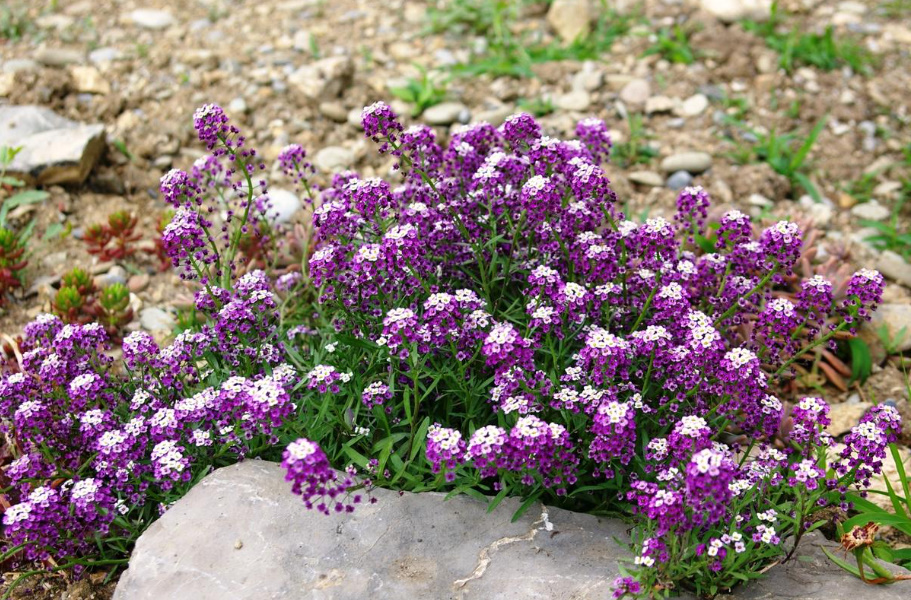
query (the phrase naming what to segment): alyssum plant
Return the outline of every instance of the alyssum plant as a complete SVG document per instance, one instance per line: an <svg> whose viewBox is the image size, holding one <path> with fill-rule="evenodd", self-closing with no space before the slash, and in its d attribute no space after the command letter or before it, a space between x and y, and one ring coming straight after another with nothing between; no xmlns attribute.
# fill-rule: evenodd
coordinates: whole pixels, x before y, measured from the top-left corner
<svg viewBox="0 0 911 600"><path fill-rule="evenodd" d="M847 449L835 463L826 464L828 405L819 398L803 398L787 415L773 389L804 353L854 329L879 303L884 283L880 273L863 269L854 275L839 299L822 276L804 280L794 302L776 295L801 253L801 231L785 220L757 233L746 215L728 211L714 228L707 225L709 198L700 187L682 191L674 220L656 217L639 224L625 218L600 166L612 146L603 122L582 120L574 142L549 138L529 114L514 115L498 128L481 124L458 130L444 149L427 126L404 129L387 105L377 102L362 113L365 133L396 158L405 182L398 186L349 174L338 175L315 209L316 250L309 261L309 274L335 324L335 337L316 352L306 378L320 412L358 424L357 437L348 440L316 427L318 436L290 446L284 455L290 478L311 504L326 491L335 499L345 485L327 475L326 464L349 458L372 473L374 483L420 490L441 488L494 495L493 504L508 493L551 500L576 509L624 512L637 521L635 575L617 580L616 595L654 595L675 587L710 596L757 575L772 562L790 557L823 505L841 503L848 488L865 485L880 468L887 442L894 441L900 419L890 406L876 406L846 439ZM418 444L425 444L430 474L418 458Z"/></svg>
<svg viewBox="0 0 911 600"><path fill-rule="evenodd" d="M827 404L818 398L802 398L788 414L772 392L803 354L866 320L882 294L883 278L875 271L859 270L838 298L822 276L805 280L793 302L776 295L801 253L801 232L793 223L780 222L760 232L736 210L708 225L708 197L699 187L682 191L675 218L634 223L623 216L601 168L612 146L602 121L581 121L575 142L547 138L530 115L515 115L498 128L482 124L459 130L444 149L427 126L404 129L387 105L378 102L363 111L364 131L397 159L404 182L398 186L344 172L320 190L301 146L288 146L278 160L314 204L315 246L302 268L274 279L259 271L244 274L239 252L245 235L268 241L268 199L260 159L219 107L209 104L196 112L194 125L211 152L188 173L174 170L162 179L162 194L177 211L162 233L162 246L180 273L198 284L197 305L205 323L162 350L140 333L124 340L125 372L106 359L99 325L64 325L47 316L29 327L21 369L0 381L17 460L5 473L11 506L4 515L7 556L47 560L58 568L119 563L137 533L211 468L250 454L282 459L294 492L322 512L351 510L371 484L414 490L446 489L499 500L509 494L556 502L573 509L623 513L636 520L634 573L616 581L616 595L656 595L678 587L713 596L790 555L820 508L869 483L900 423L890 406L876 406L847 437L840 459L826 463ZM320 311L333 326L314 335L307 284L320 288Z"/></svg>

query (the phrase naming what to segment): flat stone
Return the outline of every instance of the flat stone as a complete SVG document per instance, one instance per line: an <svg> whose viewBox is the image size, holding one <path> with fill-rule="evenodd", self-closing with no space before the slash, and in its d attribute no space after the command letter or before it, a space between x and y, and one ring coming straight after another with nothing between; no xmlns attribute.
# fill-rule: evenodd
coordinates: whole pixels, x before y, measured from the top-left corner
<svg viewBox="0 0 911 600"><path fill-rule="evenodd" d="M152 306L143 309L140 313L140 325L144 330L152 332L166 332L170 333L176 327L176 320L170 313L161 308Z"/></svg>
<svg viewBox="0 0 911 600"><path fill-rule="evenodd" d="M605 82L609 90L616 92L620 91L628 84L632 81L637 80L634 76L626 74L608 74L605 78Z"/></svg>
<svg viewBox="0 0 911 600"><path fill-rule="evenodd" d="M591 23L594 17L590 0L553 0L547 13L547 21L563 42L571 42L577 39L586 37L591 29Z"/></svg>
<svg viewBox="0 0 911 600"><path fill-rule="evenodd" d="M314 160L317 167L325 173L334 173L339 171L343 171L352 167L355 161L355 156L353 150L338 146L328 146L317 152Z"/></svg>
<svg viewBox="0 0 911 600"><path fill-rule="evenodd" d="M489 514L484 503L461 495L446 501L440 493L411 494L379 489L373 493L378 503L359 505L354 513L328 516L306 510L299 498L291 494L280 465L261 461L246 461L211 473L174 505L141 536L114 594L114 600L265 600L331 599L344 600L456 599L485 598L496 600L543 598L559 600L609 598L612 581L618 574L618 560L630 557L624 545L629 525L619 521L534 504L514 523L510 520L521 501L508 498ZM734 600L756 600L787 597L802 600L855 600L869 597L870 588L829 561L818 548L822 544L835 549L816 532L805 536L797 560L770 570L765 576L728 596ZM876 600L906 599L906 590L897 584L876 589Z"/></svg>
<svg viewBox="0 0 911 600"><path fill-rule="evenodd" d="M348 124L359 129L362 129L362 108L355 108L348 111L346 119Z"/></svg>
<svg viewBox="0 0 911 600"><path fill-rule="evenodd" d="M911 266L902 256L891 250L886 250L881 253L876 263L876 267L882 274L907 287L911 287Z"/></svg>
<svg viewBox="0 0 911 600"><path fill-rule="evenodd" d="M24 58L17 59L6 60L3 64L2 69L4 73L9 73L13 74L21 71L24 72L30 72L38 70L40 66L38 62L32 59Z"/></svg>
<svg viewBox="0 0 911 600"><path fill-rule="evenodd" d="M485 110L474 113L472 118L471 123L479 123L486 122L496 127L500 125L511 115L516 112L516 109L510 105L505 104L498 107Z"/></svg>
<svg viewBox="0 0 911 600"><path fill-rule="evenodd" d="M885 181L877 185L872 192L875 196L886 198L894 198L902 188L903 184L898 181L891 181Z"/></svg>
<svg viewBox="0 0 911 600"><path fill-rule="evenodd" d="M88 125L75 122L60 116L49 109L36 106L0 106L0 145L21 146L22 150L9 166L8 173L38 185L80 183L85 180L104 150L106 144L105 127L100 124Z"/></svg>
<svg viewBox="0 0 911 600"><path fill-rule="evenodd" d="M242 97L236 97L230 101L228 106L228 110L232 113L236 115L244 114L248 112L249 108L246 100Z"/></svg>
<svg viewBox="0 0 911 600"><path fill-rule="evenodd" d="M301 201L298 195L292 191L279 188L270 188L268 192L270 207L267 212L266 216L273 225L283 224L289 222L302 207Z"/></svg>
<svg viewBox="0 0 911 600"><path fill-rule="evenodd" d="M810 203L805 206L806 213L817 227L827 227L831 222L834 215L834 210L832 206L822 203L817 203L811 199Z"/></svg>
<svg viewBox="0 0 911 600"><path fill-rule="evenodd" d="M76 91L83 93L105 95L110 93L111 89L110 85L97 68L93 66L75 65L69 69Z"/></svg>
<svg viewBox="0 0 911 600"><path fill-rule="evenodd" d="M35 52L34 57L36 61L43 65L51 67L64 67L69 65L78 64L84 61L85 56L81 51L75 50L56 48L41 48Z"/></svg>
<svg viewBox="0 0 911 600"><path fill-rule="evenodd" d="M572 83L573 90L583 90L589 92L593 92L598 90L604 85L604 76L600 71L592 70L582 70L573 76Z"/></svg>
<svg viewBox="0 0 911 600"><path fill-rule="evenodd" d="M649 82L643 79L635 79L625 84L619 93L619 97L624 103L634 105L641 105L645 103L651 95L651 88Z"/></svg>
<svg viewBox="0 0 911 600"><path fill-rule="evenodd" d="M555 105L562 110L573 111L584 111L589 108L591 101L590 94L584 90L577 90L558 96L555 100Z"/></svg>
<svg viewBox="0 0 911 600"><path fill-rule="evenodd" d="M336 102L321 102L318 108L320 113L335 122L342 123L346 122L348 119L348 111L340 104ZM357 112L357 124L360 125L360 109Z"/></svg>
<svg viewBox="0 0 911 600"><path fill-rule="evenodd" d="M427 108L422 114L422 120L431 125L445 126L458 122L467 122L470 117L470 112L467 106L458 102L444 102Z"/></svg>
<svg viewBox="0 0 911 600"><path fill-rule="evenodd" d="M851 209L851 214L860 219L876 221L882 221L887 219L891 216L892 211L875 200L870 201L858 204Z"/></svg>
<svg viewBox="0 0 911 600"><path fill-rule="evenodd" d="M872 316L870 326L878 335L884 326L896 350L903 351L911 350L911 305L905 304L891 304L887 303L879 306Z"/></svg>
<svg viewBox="0 0 911 600"><path fill-rule="evenodd" d="M759 21L766 21L769 17L772 4L772 0L698 0L701 8L712 14L722 22L729 23L743 19L749 19Z"/></svg>
<svg viewBox="0 0 911 600"><path fill-rule="evenodd" d="M748 195L747 202L749 205L754 206L765 208L769 208L774 206L774 202L766 196L756 193Z"/></svg>
<svg viewBox="0 0 911 600"><path fill-rule="evenodd" d="M669 156L662 160L661 165L662 172L671 173L678 171L686 171L692 174L699 174L709 169L712 164L712 158L710 154L703 152L684 152Z"/></svg>
<svg viewBox="0 0 911 600"><path fill-rule="evenodd" d="M654 114L669 113L673 111L676 106L674 99L664 96L652 96L647 99L645 103L645 110L646 114Z"/></svg>
<svg viewBox="0 0 911 600"><path fill-rule="evenodd" d="M333 56L302 66L288 76L288 83L309 99L324 101L330 98L337 98L349 85L355 70L354 62L348 56Z"/></svg>
<svg viewBox="0 0 911 600"><path fill-rule="evenodd" d="M839 436L845 434L853 427L858 424L860 419L872 405L870 402L859 402L849 403L844 403L830 405L829 418L831 422L826 428L826 432L833 436Z"/></svg>
<svg viewBox="0 0 911 600"><path fill-rule="evenodd" d="M665 184L665 179L658 173L651 171L637 171L629 174L628 179L635 183L652 187L663 187Z"/></svg>
<svg viewBox="0 0 911 600"><path fill-rule="evenodd" d="M667 179L665 184L670 190L678 191L690 185L693 180L693 176L688 172L684 170L673 172Z"/></svg>
<svg viewBox="0 0 911 600"><path fill-rule="evenodd" d="M167 28L174 24L175 20L173 16L169 11L150 9L137 9L127 14L127 20L140 28L152 30L162 30Z"/></svg>
<svg viewBox="0 0 911 600"><path fill-rule="evenodd" d="M89 61L94 64L104 64L123 59L123 54L119 49L111 47L104 47L102 48L98 48L90 52L88 56Z"/></svg>
<svg viewBox="0 0 911 600"><path fill-rule="evenodd" d="M127 284L127 273L125 269L118 265L113 265L107 272L97 276L94 279L95 285L100 288L105 288L116 283Z"/></svg>
<svg viewBox="0 0 911 600"><path fill-rule="evenodd" d="M680 105L678 113L682 116L687 117L693 117L701 114L709 107L709 100L704 94L698 93L688 98Z"/></svg>

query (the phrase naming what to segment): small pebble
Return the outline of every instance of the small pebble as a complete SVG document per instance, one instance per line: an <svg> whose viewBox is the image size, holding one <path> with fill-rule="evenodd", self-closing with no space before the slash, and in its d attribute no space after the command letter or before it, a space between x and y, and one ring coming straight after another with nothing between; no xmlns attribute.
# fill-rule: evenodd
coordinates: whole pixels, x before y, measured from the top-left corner
<svg viewBox="0 0 911 600"><path fill-rule="evenodd" d="M674 191L678 191L690 185L693 181L693 177L688 171L680 170L669 176L666 182L666 187Z"/></svg>

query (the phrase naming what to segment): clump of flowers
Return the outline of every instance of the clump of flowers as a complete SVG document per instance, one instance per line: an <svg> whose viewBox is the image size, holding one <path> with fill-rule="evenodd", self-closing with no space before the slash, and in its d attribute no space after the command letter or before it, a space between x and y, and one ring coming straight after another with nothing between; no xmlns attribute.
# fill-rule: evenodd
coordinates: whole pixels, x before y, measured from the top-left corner
<svg viewBox="0 0 911 600"><path fill-rule="evenodd" d="M761 230L737 210L709 222L710 196L700 187L687 188L678 195L677 214L634 222L623 213L601 165L611 152L605 123L589 118L577 129L578 141L549 138L530 115L514 115L498 128L484 123L456 129L446 147L437 143L431 130L403 127L387 104L377 103L363 110L364 132L396 160L405 182L397 187L345 172L319 193L314 212L315 247L307 270L339 340L315 351L308 385L320 405L371 433L348 444L361 457L389 444L383 454L401 457L396 477L377 472L375 481L422 481L406 460L422 442L436 487L470 486L479 491L549 498L570 508L629 507L636 520L636 572L617 581L616 598L681 587L715 595L791 554L818 510L877 473L897 415L882 406L846 442L850 448L833 464L826 463L825 402L807 398L791 415L790 439L780 440L784 404L774 395L813 354L867 319L882 297L882 276L861 269L836 299L821 276L805 282L795 298L781 292L794 284L804 245L800 226L783 220ZM332 434L313 439L327 445Z"/></svg>
<svg viewBox="0 0 911 600"><path fill-rule="evenodd" d="M847 507L849 495L876 474L900 424L895 409L879 405L845 438L845 450L828 461L827 405L819 398L801 398L782 427L784 404L775 394L813 353L868 319L882 297L882 276L859 270L838 297L823 278L807 279L794 299L779 292L795 284L804 243L800 226L784 220L763 229L735 210L710 223L710 197L701 187L686 188L678 197L676 214L635 221L625 216L602 168L612 148L605 123L589 118L577 129L578 140L562 141L548 136L530 114L513 115L498 127L483 123L457 129L444 147L428 127L405 128L389 106L379 101L363 110L364 133L395 161L402 185L342 172L320 188L302 148L292 144L279 155L280 168L313 203L313 236L303 253L306 263L272 280L243 255L245 240L256 240L264 265L273 251L263 162L219 106L205 105L193 117L198 136L210 152L187 171L174 170L163 176L160 190L175 212L162 234L162 247L179 273L197 286L196 307L205 320L160 349L147 334L131 334L123 342L124 379L113 374L101 325L66 325L44 316L27 329L23 371L3 378L0 406L21 451L10 471L16 496L4 518L26 558L88 555L90 535L132 535L112 513L125 508L128 523L148 524L148 506L179 496L204 469L258 453L282 461L291 489L310 507L326 513L349 511L362 499L357 490L377 484L415 490L442 489L542 499L574 509L625 510L634 520L635 567L616 581L615 599L683 588L710 596L758 575L774 561L788 559L822 507L832 503ZM70 486L51 486L59 472L72 473ZM298 290L318 288L319 308ZM314 313L331 321L325 330L313 329ZM279 452L278 439L297 439Z"/></svg>
<svg viewBox="0 0 911 600"><path fill-rule="evenodd" d="M20 346L23 359L21 371L0 377L0 411L15 458L5 473L8 487L4 497L10 507L3 516L9 553L16 562L53 559L59 564L90 566L98 550L116 556L104 564L120 564L124 540L134 540L150 522L201 475L216 466L272 452L280 429L296 414L299 404L291 397L297 372L287 361L275 328L278 317L266 275L253 271L236 281L233 290L212 287L197 297L197 309L209 317L205 326L179 334L169 346L161 347L145 332L130 333L122 342L124 373L108 355L109 337L100 323L66 324L54 315L43 315L27 326ZM113 285L100 292L99 309L116 316L129 293Z"/></svg>

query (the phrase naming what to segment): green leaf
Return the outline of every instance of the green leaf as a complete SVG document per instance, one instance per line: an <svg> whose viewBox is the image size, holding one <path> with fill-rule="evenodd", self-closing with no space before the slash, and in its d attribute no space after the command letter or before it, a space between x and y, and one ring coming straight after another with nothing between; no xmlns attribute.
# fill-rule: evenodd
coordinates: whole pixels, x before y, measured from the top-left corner
<svg viewBox="0 0 911 600"><path fill-rule="evenodd" d="M409 457L409 461L413 461L424 445L424 442L430 423L429 417L425 417L421 423L415 435Z"/></svg>
<svg viewBox="0 0 911 600"><path fill-rule="evenodd" d="M377 350L380 347L375 343L369 340L355 337L350 335L338 334L336 337L337 340L349 346L366 350L373 351Z"/></svg>
<svg viewBox="0 0 911 600"><path fill-rule="evenodd" d="M798 151L791 160L790 165L791 171L797 171L803 164L806 158L822 131L827 121L827 116L824 116L814 127L805 141Z"/></svg>
<svg viewBox="0 0 911 600"><path fill-rule="evenodd" d="M64 230L63 224L59 223L51 223L47 228L42 236L42 240L47 240L58 237L61 235Z"/></svg>
<svg viewBox="0 0 911 600"><path fill-rule="evenodd" d="M10 164L13 160L21 151L23 147L12 147L3 145L5 146L0 146L0 166L3 166L4 168Z"/></svg>
<svg viewBox="0 0 911 600"><path fill-rule="evenodd" d="M526 498L513 515L510 522L517 522L538 499L543 493L544 489L539 489Z"/></svg>
<svg viewBox="0 0 911 600"><path fill-rule="evenodd" d="M496 508L508 494L509 488L507 485L504 485L498 494L489 501L487 509L487 513L492 513Z"/></svg>
<svg viewBox="0 0 911 600"><path fill-rule="evenodd" d="M864 381L872 372L872 356L868 345L861 338L853 338L848 341L851 354L852 381Z"/></svg>
<svg viewBox="0 0 911 600"><path fill-rule="evenodd" d="M794 173L793 177L807 192L815 202L821 202L822 197L817 188L807 176L801 173Z"/></svg>
<svg viewBox="0 0 911 600"><path fill-rule="evenodd" d="M856 565L852 565L834 555L825 547L821 547L821 549L826 556L835 564L856 577L860 578L860 573Z"/></svg>
<svg viewBox="0 0 911 600"><path fill-rule="evenodd" d="M362 468L366 468L369 461L365 456L359 453L351 447L345 446L342 450L349 458L352 462Z"/></svg>
<svg viewBox="0 0 911 600"><path fill-rule="evenodd" d="M911 521L906 517L883 512L884 513L864 513L853 517L845 521L843 525L845 531L850 532L855 526L862 526L871 521L875 522L881 525L888 525L900 530L911 536Z"/></svg>
<svg viewBox="0 0 911 600"><path fill-rule="evenodd" d="M5 226L7 216L9 211L23 205L32 204L44 201L48 196L47 192L36 190L30 190L18 193L11 197L5 200L0 208L0 226Z"/></svg>
<svg viewBox="0 0 911 600"><path fill-rule="evenodd" d="M901 455L896 444L892 442L889 446L892 457L894 461L904 495L905 502L908 506L908 512L911 516L911 484L907 475Z"/></svg>

